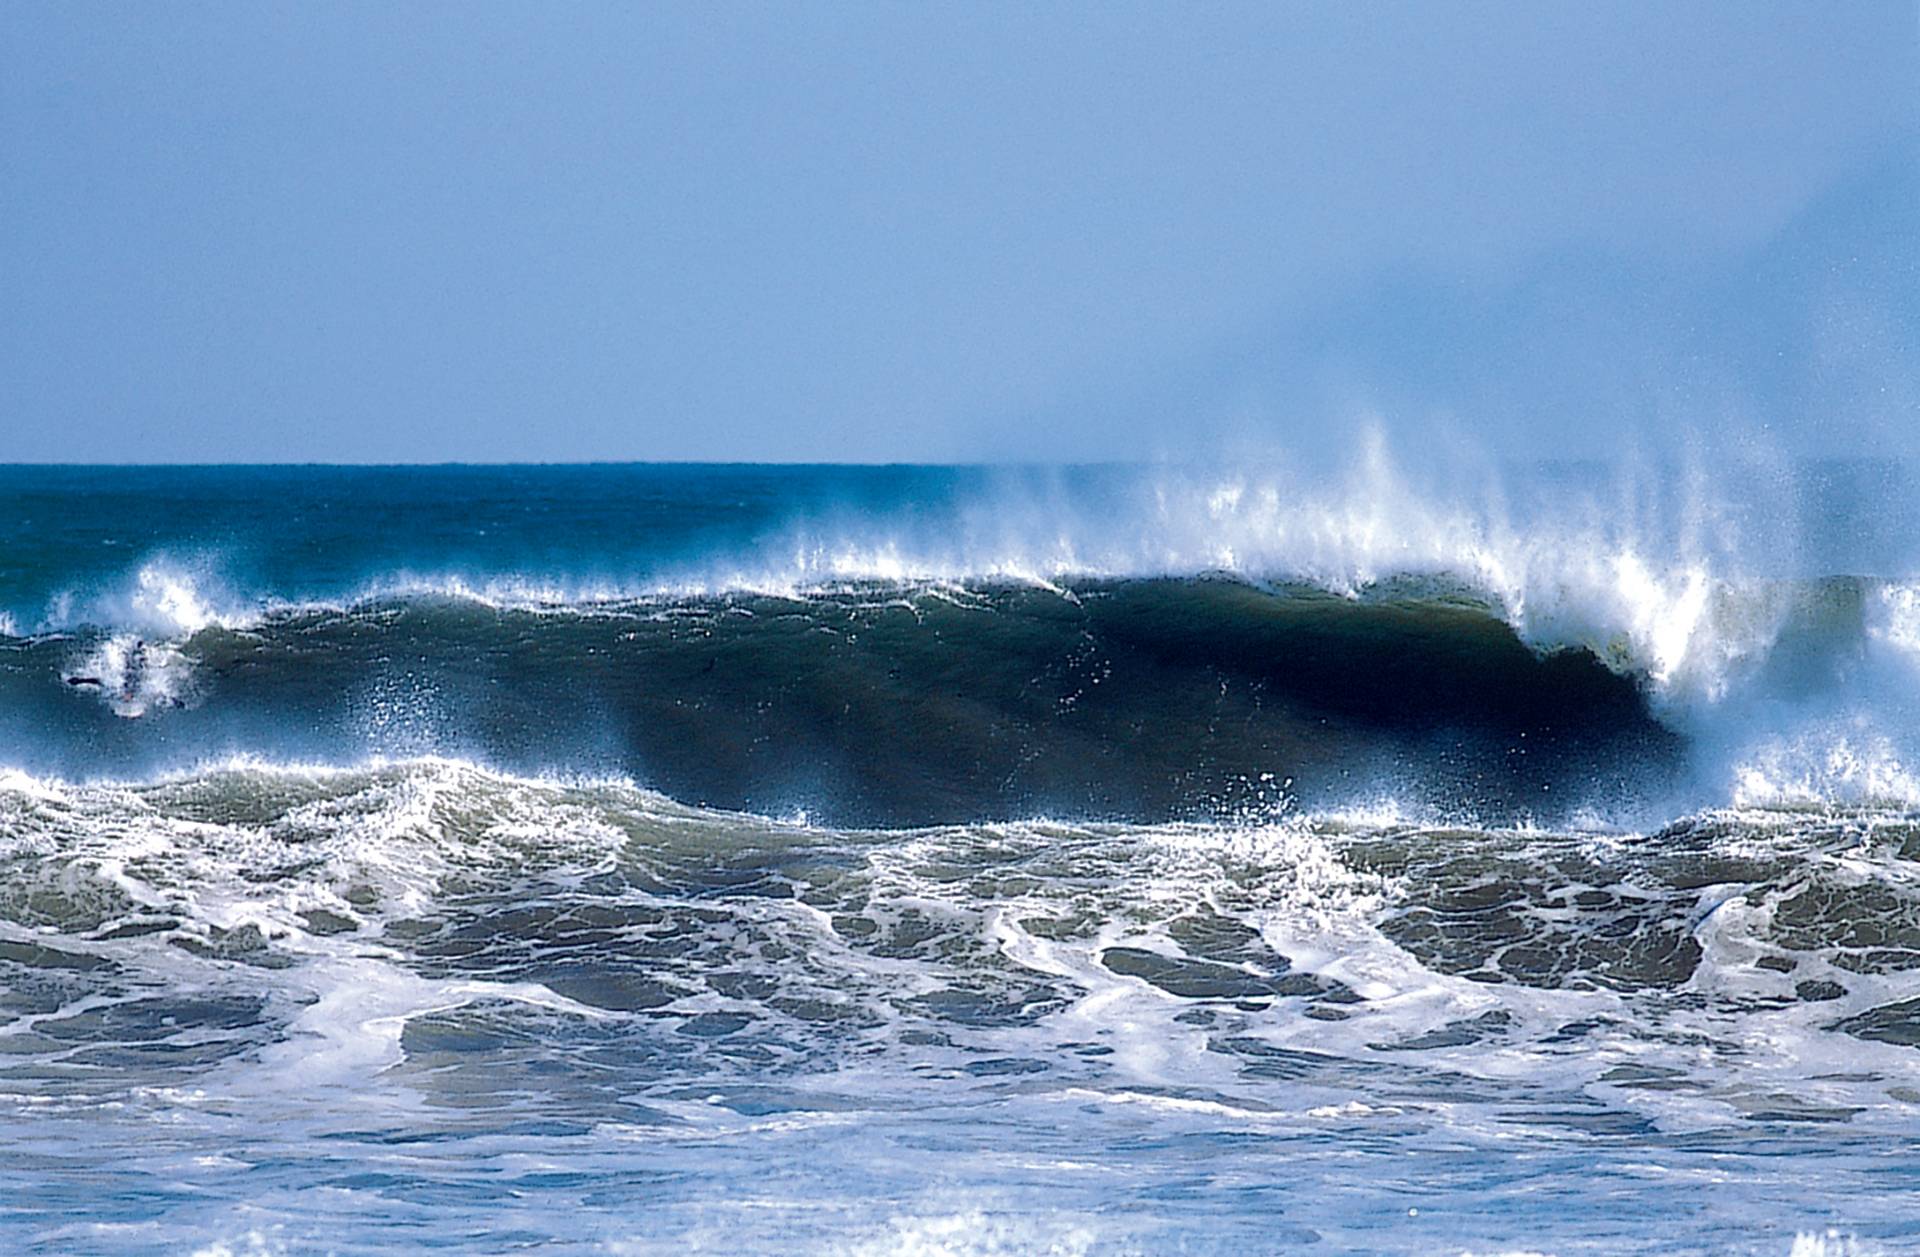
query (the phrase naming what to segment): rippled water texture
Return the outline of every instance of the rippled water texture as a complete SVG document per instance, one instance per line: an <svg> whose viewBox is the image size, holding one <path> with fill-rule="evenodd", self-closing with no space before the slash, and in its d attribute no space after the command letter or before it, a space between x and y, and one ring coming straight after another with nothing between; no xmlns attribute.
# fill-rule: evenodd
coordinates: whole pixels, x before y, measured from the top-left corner
<svg viewBox="0 0 1920 1257"><path fill-rule="evenodd" d="M535 782L428 760L355 773L233 767L137 788L6 783L0 915L1 1119L12 1154L0 1169L0 1230L41 1251L502 1249L902 1251L1635 1251L1779 1253L1830 1225L1895 1252L1919 1235L1919 1044L1920 824L1879 814L1713 813L1655 835L1433 829L1366 817L1230 826L1002 824L901 831L836 831L687 808L624 784Z"/></svg>

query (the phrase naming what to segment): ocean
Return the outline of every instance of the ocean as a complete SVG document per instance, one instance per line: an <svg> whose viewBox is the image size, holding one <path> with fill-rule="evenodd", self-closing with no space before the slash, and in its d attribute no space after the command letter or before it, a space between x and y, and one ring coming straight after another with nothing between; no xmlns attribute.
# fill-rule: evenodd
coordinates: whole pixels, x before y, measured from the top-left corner
<svg viewBox="0 0 1920 1257"><path fill-rule="evenodd" d="M1475 466L1395 456L1377 443L1346 468L761 466L0 468L0 1251L28 1253L1249 1253L1878 1255L1920 1251L1920 486L1903 463L1768 460Z"/></svg>

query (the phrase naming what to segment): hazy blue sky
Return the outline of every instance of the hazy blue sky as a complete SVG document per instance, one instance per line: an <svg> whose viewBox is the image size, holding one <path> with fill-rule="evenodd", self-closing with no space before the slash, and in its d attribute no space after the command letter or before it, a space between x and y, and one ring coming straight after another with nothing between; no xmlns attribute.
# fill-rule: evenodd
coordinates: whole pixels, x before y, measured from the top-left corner
<svg viewBox="0 0 1920 1257"><path fill-rule="evenodd" d="M1612 428L1765 424L1801 443L1879 442L1915 429L1915 131L1920 12L1915 3L1153 5L0 4L0 461L687 459L920 460L1196 455L1217 448L1326 444L1374 409L1400 425L1453 424L1517 451L1603 447Z"/></svg>

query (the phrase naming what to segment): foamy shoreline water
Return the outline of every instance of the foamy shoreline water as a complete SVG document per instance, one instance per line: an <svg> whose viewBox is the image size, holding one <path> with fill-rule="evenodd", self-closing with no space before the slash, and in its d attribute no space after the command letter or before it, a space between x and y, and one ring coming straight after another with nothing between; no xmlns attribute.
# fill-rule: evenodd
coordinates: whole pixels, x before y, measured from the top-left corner
<svg viewBox="0 0 1920 1257"><path fill-rule="evenodd" d="M168 1133L106 1182L134 1229L44 1229L64 1205L41 1169L0 1230L112 1251L250 1244L270 1252L389 1243L397 1201L422 1221L442 1215L585 1253L766 1245L815 1252L926 1243L931 1251L1230 1251L1279 1240L1333 1250L1607 1252L1628 1241L1658 1252L1874 1252L1920 1224L1876 1178L1875 1159L1907 1139L1920 1082L1897 1010L1911 993L1897 950L1863 967L1854 937L1863 911L1915 915L1920 824L1901 814L1726 813L1690 818L1659 835L1439 829L1364 814L1237 825L1091 826L1060 821L856 833L688 808L620 781L524 780L454 760L340 768L228 763L150 783L50 783L12 772L0 786L7 880L6 1126L30 1148L85 1135L104 1153L148 1128ZM1664 1244L1631 1229L1638 1210L1696 1209L1709 1182L1714 1205ZM1539 1190L1588 1203L1545 1217L1523 1206ZM1781 1146L1804 1196L1775 1187ZM629 1197L634 1181L675 1185Z"/></svg>

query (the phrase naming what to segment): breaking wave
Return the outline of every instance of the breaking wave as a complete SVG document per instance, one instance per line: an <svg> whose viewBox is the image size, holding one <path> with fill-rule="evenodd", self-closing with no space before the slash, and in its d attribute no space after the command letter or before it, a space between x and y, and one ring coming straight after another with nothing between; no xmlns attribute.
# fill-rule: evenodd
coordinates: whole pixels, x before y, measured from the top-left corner
<svg viewBox="0 0 1920 1257"><path fill-rule="evenodd" d="M1886 467L1796 467L1774 482L1561 468L1463 483L1396 467L1377 446L1343 478L1129 469L994 473L948 469L0 469L19 509L0 528L0 1139L0 1231L47 1250L292 1251L407 1241L577 1251L1344 1251L1600 1253L1647 1246L1646 1218L1687 1219L1668 1252L1877 1253L1917 1233L1904 1162L1920 1097L1920 576L1901 478Z"/></svg>
<svg viewBox="0 0 1920 1257"><path fill-rule="evenodd" d="M47 771L113 771L146 771L236 753L357 760L371 754L463 753L524 770L582 760L726 806L821 808L844 819L906 824L1053 809L1150 820L1234 801L1272 781L1316 805L1382 792L1506 816L1677 805L1920 802L1920 588L1898 492L1903 472L1878 465L1635 475L1578 467L1438 482L1407 472L1377 442L1340 477L1123 469L988 474L906 469L887 495L859 486L776 511L763 472L707 473L715 483L674 508L693 519L745 512L751 529L621 534L607 522L648 507L648 482L563 475L533 507L513 482L454 483L426 513L481 522L464 541L351 532L317 552L316 522L238 547L164 536L133 567L76 577L51 561L0 620L0 754ZM100 726L98 714L152 719L137 729Z"/></svg>

